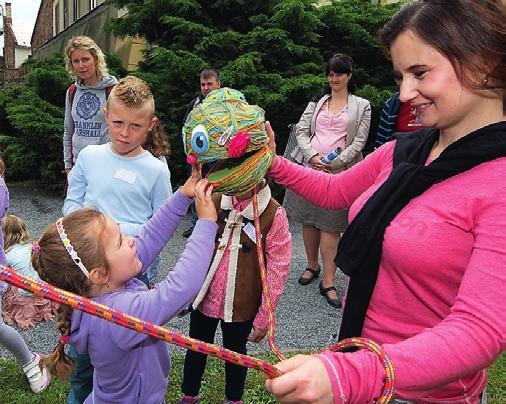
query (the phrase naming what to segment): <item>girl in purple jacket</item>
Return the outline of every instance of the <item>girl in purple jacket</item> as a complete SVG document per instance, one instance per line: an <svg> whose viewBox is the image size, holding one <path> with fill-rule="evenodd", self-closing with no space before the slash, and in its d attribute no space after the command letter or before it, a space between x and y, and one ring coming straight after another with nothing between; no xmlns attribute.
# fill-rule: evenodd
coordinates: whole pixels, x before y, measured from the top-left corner
<svg viewBox="0 0 506 404"><path fill-rule="evenodd" d="M196 170L182 188L166 201L138 235L134 237L122 235L118 226L112 219L93 209L80 209L50 225L38 242L32 257L32 263L42 279L60 288L89 297L95 301L159 325L165 324L194 298L203 282L212 257L217 226L217 213L211 198L212 186L208 186L207 180L200 180ZM166 343L149 336L135 332L79 311L72 311L67 305L60 305L58 327L61 334L59 343L49 359L50 369L60 378L67 378L72 369L72 360L65 354L64 345L69 341L79 353L88 353L94 367L93 390L84 403L163 403L170 369L170 359ZM185 214L194 196L199 219L182 255L175 267L153 290L134 277L146 270L173 234Z"/></svg>

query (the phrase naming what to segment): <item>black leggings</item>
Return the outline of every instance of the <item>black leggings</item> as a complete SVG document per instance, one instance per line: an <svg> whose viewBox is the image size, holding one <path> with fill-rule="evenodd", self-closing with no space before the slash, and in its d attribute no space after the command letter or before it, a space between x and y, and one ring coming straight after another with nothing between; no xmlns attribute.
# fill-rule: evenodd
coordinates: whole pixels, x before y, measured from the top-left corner
<svg viewBox="0 0 506 404"><path fill-rule="evenodd" d="M242 354L247 354L246 346L247 342L247 338L251 332L253 325L253 320L249 320L244 322L231 322L227 323L220 319L208 317L197 310L191 312L190 319L190 329L189 336L206 342L213 343L217 327L219 321L223 336L223 347ZM207 355L187 350L185 358L182 387L182 391L184 395L193 396L198 396L201 385L201 382L205 368L207 359ZM241 400L243 396L247 372L247 368L226 362L225 365L225 395L228 400L235 401Z"/></svg>

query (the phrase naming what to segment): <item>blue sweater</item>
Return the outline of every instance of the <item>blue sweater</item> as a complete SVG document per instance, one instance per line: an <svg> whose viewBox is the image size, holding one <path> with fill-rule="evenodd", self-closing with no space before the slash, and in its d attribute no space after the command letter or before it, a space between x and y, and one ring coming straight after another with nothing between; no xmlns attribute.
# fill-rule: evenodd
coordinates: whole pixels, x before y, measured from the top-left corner
<svg viewBox="0 0 506 404"><path fill-rule="evenodd" d="M136 157L124 157L113 152L108 144L102 145L91 145L82 150L69 176L69 187L62 211L65 216L77 209L84 207L94 207L114 219L120 226L122 232L127 235L136 235L167 198L172 194L169 169L166 165L146 151Z"/></svg>

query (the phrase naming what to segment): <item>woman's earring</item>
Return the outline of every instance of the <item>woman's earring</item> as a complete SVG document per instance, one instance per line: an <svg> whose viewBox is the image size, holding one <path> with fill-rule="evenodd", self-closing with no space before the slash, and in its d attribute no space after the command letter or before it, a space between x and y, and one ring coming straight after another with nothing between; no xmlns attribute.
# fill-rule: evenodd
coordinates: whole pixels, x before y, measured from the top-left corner
<svg viewBox="0 0 506 404"><path fill-rule="evenodd" d="M489 80L487 75L486 77L482 79L482 84L483 86L487 86L488 84L488 82Z"/></svg>

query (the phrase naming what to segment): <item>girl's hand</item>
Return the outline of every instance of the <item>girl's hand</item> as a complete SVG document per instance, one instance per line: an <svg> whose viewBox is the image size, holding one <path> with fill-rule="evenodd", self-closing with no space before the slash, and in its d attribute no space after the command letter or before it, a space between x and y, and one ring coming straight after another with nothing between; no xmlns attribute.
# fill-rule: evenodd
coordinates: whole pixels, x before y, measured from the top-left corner
<svg viewBox="0 0 506 404"><path fill-rule="evenodd" d="M275 134L273 131L269 121L266 121L265 124L266 131L268 135L269 139L269 143L268 144L271 156L272 156L272 160L274 163L274 161L277 156L276 151Z"/></svg>
<svg viewBox="0 0 506 404"><path fill-rule="evenodd" d="M195 187L195 202L198 218L205 220L217 221L217 213L212 197L213 186L208 184L208 179L201 179Z"/></svg>
<svg viewBox="0 0 506 404"><path fill-rule="evenodd" d="M195 195L195 187L198 181L202 179L201 168L202 170L202 164L198 163L193 165L192 170L191 176L187 180L180 190L183 195L189 198L193 198Z"/></svg>
<svg viewBox="0 0 506 404"><path fill-rule="evenodd" d="M280 362L275 366L285 374L274 379L268 379L265 383L265 388L270 392L282 403L307 403L330 404L334 403L334 398L331 383L324 366L320 359L312 356L302 355L298 355L294 357Z"/></svg>
<svg viewBox="0 0 506 404"><path fill-rule="evenodd" d="M261 329L254 326L253 327L253 334L248 337L248 341L254 342L257 343L261 342L267 333L268 331L268 329Z"/></svg>

